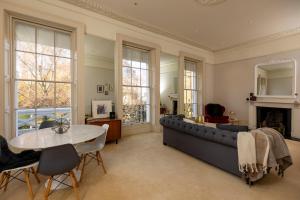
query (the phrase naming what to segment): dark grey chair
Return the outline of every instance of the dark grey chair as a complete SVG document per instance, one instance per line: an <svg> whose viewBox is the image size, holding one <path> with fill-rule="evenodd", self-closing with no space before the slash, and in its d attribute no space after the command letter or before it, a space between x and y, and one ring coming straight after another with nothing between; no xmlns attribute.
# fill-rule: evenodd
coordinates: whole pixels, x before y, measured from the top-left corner
<svg viewBox="0 0 300 200"><path fill-rule="evenodd" d="M2 189L6 190L10 181L15 180L19 180L26 183L28 188L28 191L30 199L33 199L34 197L31 184L29 177L30 173L33 173L38 183L40 183L40 181L37 175L36 171L34 167L38 165L38 163L40 156L40 152L38 152L31 150L27 150L20 153L15 153L10 150L7 143L6 139L0 135L0 175L1 173L0 182L0 190ZM23 172L24 174L24 180L19 179L18 176L22 174Z"/></svg>
<svg viewBox="0 0 300 200"><path fill-rule="evenodd" d="M39 129L51 128L52 127L56 126L56 121L43 121L40 125Z"/></svg>
<svg viewBox="0 0 300 200"><path fill-rule="evenodd" d="M74 173L73 170L75 168L79 165L80 161L80 159L73 145L69 144L53 147L51 147L43 150L41 154L40 160L38 168L38 172L41 174L49 177L48 180L47 188L46 188L44 196L46 200L47 200L51 189L52 181L55 180L54 176L63 174L67 174L70 178L72 180L72 184L74 191L76 194L77 199L79 199L79 195L77 187L78 187L78 183Z"/></svg>

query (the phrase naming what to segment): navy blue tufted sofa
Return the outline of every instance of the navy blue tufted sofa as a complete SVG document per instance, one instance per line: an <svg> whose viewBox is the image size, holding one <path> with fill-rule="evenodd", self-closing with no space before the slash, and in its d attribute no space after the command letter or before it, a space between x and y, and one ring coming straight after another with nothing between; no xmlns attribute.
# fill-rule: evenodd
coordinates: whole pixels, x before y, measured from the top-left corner
<svg viewBox="0 0 300 200"><path fill-rule="evenodd" d="M163 127L163 144L173 147L190 155L226 171L238 176L243 176L239 171L238 166L237 141L237 132L233 132L200 125L196 124L188 123L182 120L184 116L178 116L170 115L160 119L160 122Z"/></svg>

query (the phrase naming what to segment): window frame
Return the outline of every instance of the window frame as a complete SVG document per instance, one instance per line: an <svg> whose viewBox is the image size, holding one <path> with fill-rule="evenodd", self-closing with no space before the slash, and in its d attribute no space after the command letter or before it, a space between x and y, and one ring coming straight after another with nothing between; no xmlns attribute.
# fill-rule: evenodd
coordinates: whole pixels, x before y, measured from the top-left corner
<svg viewBox="0 0 300 200"><path fill-rule="evenodd" d="M152 115L152 76L151 57L151 50L145 49L134 45L122 44L122 51L123 53L124 52L124 48L133 49L142 53L144 52L148 53L148 69L142 69L141 66L141 60L139 61L140 63L140 68L133 67L132 64L132 58L130 59L131 63L131 67L123 65L124 54L122 53L122 57L121 62L122 63L121 68L122 73L121 74L121 95L122 99L121 103L122 115L122 125L124 126L141 125L145 124L149 124L151 123ZM150 112L148 117L150 121L142 122L134 122L124 123L123 120L124 113L123 108L124 105L123 102L124 93L123 88L125 87L130 87L132 92L133 87L134 88L141 88L139 89L145 88L149 89L149 95L148 100L149 98L149 104L140 104L142 105L149 106L149 112ZM146 86L142 86L141 82L142 78L142 73L140 73L140 80L140 85L133 85L132 82L132 69L140 69L140 72L142 72L142 70L148 71L148 85ZM124 66L131 69L131 76L130 80L131 84L123 84L123 70Z"/></svg>
<svg viewBox="0 0 300 200"><path fill-rule="evenodd" d="M35 110L35 125L37 126L37 109L42 109L45 107L36 107L36 96L35 99L35 104L33 108L18 108L16 98L17 98L16 81L33 81L36 86L38 82L43 82L55 84L70 84L71 92L70 105L63 108L70 108L71 123L75 123L77 120L77 103L76 94L77 86L75 76L77 70L75 62L75 51L76 47L75 36L75 31L67 27L65 28L59 25L46 25L47 23L46 21L34 20L29 19L15 16L10 16L10 46L11 62L9 72L10 70L10 79L11 79L9 87L10 95L10 101L11 121L11 132L15 135L13 136L18 136L17 123L17 110L24 110L26 109L31 110L31 109ZM37 55L53 56L53 61L54 67L56 64L56 58L65 58L70 59L70 81L56 81L55 78L52 80L42 81L44 80L37 80L37 78L31 80L27 79L21 79L16 77L16 52L32 53L35 58L35 67L37 64ZM61 33L65 33L70 35L70 57L57 56L55 53L55 48L54 49L54 54L50 55L41 53L37 53L37 28L39 28L54 31L54 47L55 47L55 32ZM17 22L25 24L29 24L35 28L35 52L29 52L25 51L17 50L16 45L16 24ZM47 108L53 109L56 114L56 110L63 107L56 107L56 88L54 85L54 105ZM54 68L54 78L56 75L56 66ZM35 87L35 95L37 91L37 86Z"/></svg>

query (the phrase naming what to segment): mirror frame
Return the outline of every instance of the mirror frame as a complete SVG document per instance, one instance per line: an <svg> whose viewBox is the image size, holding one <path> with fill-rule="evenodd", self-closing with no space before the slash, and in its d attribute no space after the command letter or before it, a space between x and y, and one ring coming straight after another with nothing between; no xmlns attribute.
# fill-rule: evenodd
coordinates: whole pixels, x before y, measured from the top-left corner
<svg viewBox="0 0 300 200"><path fill-rule="evenodd" d="M254 76L254 92L255 96L259 97L268 98L296 98L297 94L296 90L297 82L297 72L296 67L297 69L297 63L295 59L285 59L283 60L277 60L264 63L260 63L255 65ZM268 65L286 63L288 63L291 62L294 64L293 71L294 75L293 77L292 94L290 95L258 95L257 92L257 80L258 76L257 71L258 71L258 67Z"/></svg>

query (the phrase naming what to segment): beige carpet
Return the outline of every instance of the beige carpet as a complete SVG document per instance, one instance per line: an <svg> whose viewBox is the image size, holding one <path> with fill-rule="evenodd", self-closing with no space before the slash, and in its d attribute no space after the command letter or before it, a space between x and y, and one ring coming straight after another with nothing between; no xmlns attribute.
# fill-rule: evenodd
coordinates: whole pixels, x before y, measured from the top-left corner
<svg viewBox="0 0 300 200"><path fill-rule="evenodd" d="M80 184L80 193L81 199L92 200L183 200L187 199L192 200L264 200L300 200L300 142L291 141L287 141L294 160L294 165L287 170L284 178L277 177L275 174L271 174L251 188L244 183L241 179L216 168L196 159L167 146L162 145L162 138L161 134L155 133L149 133L125 137L117 144L110 144L105 147L103 154L104 160L108 173L105 175L100 167L94 162L88 165L85 176ZM19 200L27 199L27 194L26 185L15 181L8 188L7 192L0 192L0 199ZM64 200L76 199L71 189L57 191L50 196L49 199ZM44 188L42 184L38 185L33 178L31 178L35 195L35 199L43 199L43 192Z"/></svg>

